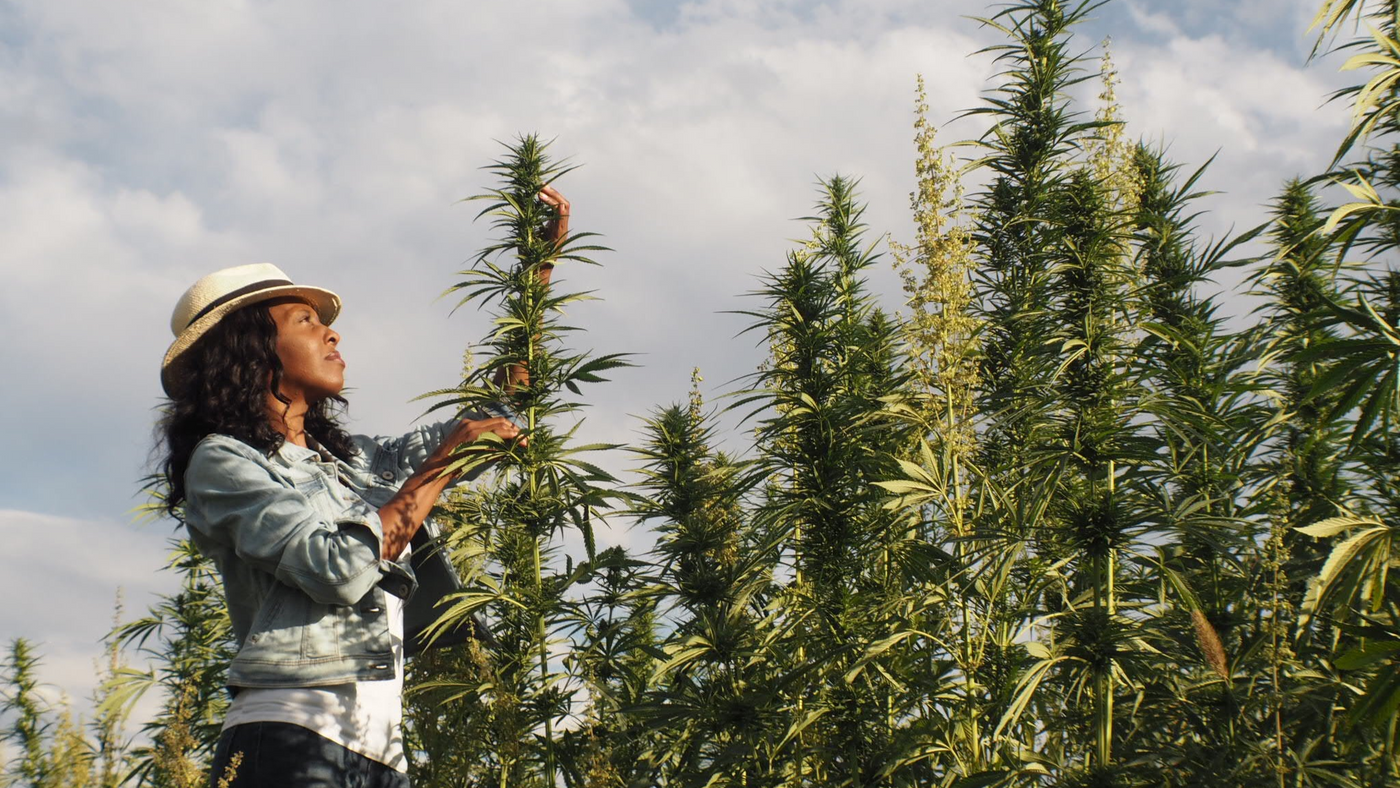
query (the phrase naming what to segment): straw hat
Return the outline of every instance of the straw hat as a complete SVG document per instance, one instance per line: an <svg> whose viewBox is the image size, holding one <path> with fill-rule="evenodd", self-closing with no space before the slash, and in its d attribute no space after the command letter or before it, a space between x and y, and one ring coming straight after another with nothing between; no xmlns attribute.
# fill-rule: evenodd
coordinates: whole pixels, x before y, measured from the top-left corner
<svg viewBox="0 0 1400 788"><path fill-rule="evenodd" d="M171 318L171 329L176 339L165 354L161 374L162 384L167 394L173 395L174 384L182 377L182 356L202 336L228 314L250 304L280 297L297 297L305 299L316 309L323 324L330 325L340 312L341 300L335 293L321 288L293 284L282 270L270 264L259 263L222 269L200 279L186 291L178 301Z"/></svg>

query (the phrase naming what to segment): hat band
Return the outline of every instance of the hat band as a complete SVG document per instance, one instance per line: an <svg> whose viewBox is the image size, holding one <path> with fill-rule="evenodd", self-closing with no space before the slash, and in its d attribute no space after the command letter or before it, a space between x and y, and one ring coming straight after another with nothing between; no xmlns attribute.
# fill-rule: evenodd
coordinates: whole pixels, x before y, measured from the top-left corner
<svg viewBox="0 0 1400 788"><path fill-rule="evenodd" d="M294 285L291 281L283 279L270 279L253 283L225 294L207 305L189 320L186 326L186 330L201 318L217 308L233 300L257 291L276 287Z"/></svg>

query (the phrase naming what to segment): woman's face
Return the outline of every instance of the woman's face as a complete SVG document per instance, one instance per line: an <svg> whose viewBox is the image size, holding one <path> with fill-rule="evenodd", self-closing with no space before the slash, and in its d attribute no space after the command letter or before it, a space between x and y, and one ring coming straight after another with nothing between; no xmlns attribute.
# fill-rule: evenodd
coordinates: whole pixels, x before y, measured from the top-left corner
<svg viewBox="0 0 1400 788"><path fill-rule="evenodd" d="M293 402L300 401L311 404L340 393L344 385L345 363L337 350L340 335L322 324L315 309L301 300L278 300L270 303L269 310L277 329L276 350L283 368L280 386L281 393Z"/></svg>

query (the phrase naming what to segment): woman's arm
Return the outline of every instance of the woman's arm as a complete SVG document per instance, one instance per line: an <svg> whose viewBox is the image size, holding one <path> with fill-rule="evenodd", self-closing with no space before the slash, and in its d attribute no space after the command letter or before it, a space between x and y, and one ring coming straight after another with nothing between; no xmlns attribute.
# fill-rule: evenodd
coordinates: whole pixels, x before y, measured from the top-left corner
<svg viewBox="0 0 1400 788"><path fill-rule="evenodd" d="M519 428L508 419L496 417L480 420L463 419L400 489L378 512L383 528L382 556L395 559L409 543L441 495L457 475L444 472L452 462L457 446L474 442L489 431L508 441L519 434ZM545 186L538 195L542 201L554 208L555 213L545 231L556 245L562 244L568 235L571 204L553 187ZM528 371L521 365L512 365L508 371L501 369L495 383L509 391L529 383ZM545 264L538 269L539 280L547 286L550 281L553 265Z"/></svg>
<svg viewBox="0 0 1400 788"><path fill-rule="evenodd" d="M505 418L494 417L480 420L465 419L460 421L391 499L378 510L383 535L380 555L391 560L398 557L427 518L436 502L457 474L447 472L458 446L475 442L489 432L509 441L520 433L518 427Z"/></svg>

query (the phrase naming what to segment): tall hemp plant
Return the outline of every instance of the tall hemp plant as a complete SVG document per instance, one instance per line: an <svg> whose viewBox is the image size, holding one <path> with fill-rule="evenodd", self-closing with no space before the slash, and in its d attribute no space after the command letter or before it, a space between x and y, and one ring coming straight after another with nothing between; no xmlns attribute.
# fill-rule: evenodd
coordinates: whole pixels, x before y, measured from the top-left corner
<svg viewBox="0 0 1400 788"><path fill-rule="evenodd" d="M653 585L648 593L655 599L663 660L656 666L646 698L629 712L657 730L647 761L655 766L658 784L682 786L761 786L781 781L786 725L784 690L789 680L778 644L787 628L769 607L775 546L756 530L745 500L760 479L752 464L733 460L713 447L715 431L698 390L698 377L688 404L662 407L645 420L642 443L635 450L643 463L633 513L655 533Z"/></svg>
<svg viewBox="0 0 1400 788"><path fill-rule="evenodd" d="M852 180L838 176L824 181L812 238L805 249L794 251L758 294L765 306L750 313L769 343L770 361L757 377L759 389L741 401L761 403L767 409L757 429L759 462L768 476L759 528L781 546L783 566L792 576L773 604L792 625L787 651L794 657L792 671L804 677L792 685L790 734L794 747L793 780L842 785L868 785L882 777L898 727L918 698L878 665L904 658L889 643L875 645L887 634L891 600L900 597L910 572L928 571L928 564L902 548L905 535L874 483L895 475L890 449L909 443L907 427L885 414L883 401L900 393L904 385L894 325L877 307L865 287L865 270L878 260L874 247L863 240L864 227Z"/></svg>
<svg viewBox="0 0 1400 788"><path fill-rule="evenodd" d="M1084 292L1120 250L1115 213L1102 210L1100 188L1073 160L1093 130L1112 125L1109 120L1081 121L1070 108L1067 91L1084 79L1069 48L1069 29L1091 10L1092 3L1023 2L982 22L1005 33L1012 43L989 48L1002 66L1000 85L971 115L988 118L992 126L980 143L987 153L974 163L989 170L989 184L971 198L974 221L966 237L926 218L946 206L914 203L929 259L952 258L937 290L944 337L928 333L917 290L911 356L919 363L927 345L948 348L936 364L946 377L931 393L947 414L930 422L931 436L921 464L903 462L904 479L883 484L900 495L895 506L920 506L928 533L948 540L957 559L952 579L958 600L946 634L929 633L946 655L955 703L926 757L953 760L940 771L947 781L1028 779L1068 765L1067 706L1039 688L1056 669L1091 662L1084 655L1056 654L1032 639L1075 598L1060 573L1071 547L1052 510L1067 482L1086 416L1061 402L1107 409L1105 398L1092 391L1082 404L1059 390L1077 382L1086 389L1097 380L1098 337L1076 337L1073 310L1094 312L1111 336L1114 310ZM921 187L936 190L937 158L921 151ZM970 269L975 277L965 307L959 278ZM1111 704L1099 721L1111 740ZM1098 244L1083 260L1073 243ZM1102 682L1079 690L1104 697ZM1065 228L1075 219L1078 235L1067 242ZM977 328L977 356L965 338ZM997 722L990 730L979 727L989 716ZM974 357L978 363L975 378L966 367ZM966 456L976 434L976 455ZM974 434L965 413L977 418Z"/></svg>
<svg viewBox="0 0 1400 788"><path fill-rule="evenodd" d="M913 245L890 244L910 312L902 324L902 338L913 374L908 400L892 402L892 410L916 425L917 444L897 453L905 478L877 483L895 496L887 505L909 519L913 534L931 562L943 563L942 582L908 589L904 626L894 626L888 638L917 633L922 658L898 677L925 697L907 725L904 746L892 762L924 762L944 785L1005 777L1026 764L991 734L1015 687L1011 656L1019 649L1020 621L1007 605L1020 553L975 538L986 498L977 491L987 483L980 473L974 406L981 381L978 371L981 322L972 314L974 249L957 163L949 151L936 145L936 130L928 120L923 78L917 82L915 115L916 189L910 196L917 234Z"/></svg>
<svg viewBox="0 0 1400 788"><path fill-rule="evenodd" d="M585 255L605 248L587 243L592 233L575 233L557 242L546 234L554 210L536 196L572 168L549 158L546 144L533 135L520 138L500 161L486 168L497 175L499 185L474 199L488 202L481 215L490 217L499 239L481 251L450 292L462 294L461 305L476 304L493 314L495 328L483 344L488 355L457 388L432 393L443 398L434 408L472 408L502 401L518 415L523 430L518 441L468 447L453 465L464 470L495 463L481 487L448 512L459 521L449 543L458 565L476 572L438 624L445 628L464 624L469 615L484 613L496 642L474 684L447 679L425 682L423 690L460 695L489 719L470 777L483 785L554 786L561 777L561 728L579 713L578 682L561 661L574 620L572 588L587 576L594 553L594 522L618 497L615 478L579 455L613 446L570 443L577 426L561 431L558 421L582 407L575 398L581 384L599 382L603 372L628 365L620 355L596 356L567 349L562 338L573 329L559 321L564 308L587 298L587 294L561 291L551 285L547 272L558 262L594 264ZM577 567L569 556L561 567L556 557L565 529L580 533L588 558Z"/></svg>
<svg viewBox="0 0 1400 788"><path fill-rule="evenodd" d="M1030 658L992 736L1007 734L1053 768L1111 765L1115 654L1118 640L1114 559L1119 534L1114 437L1122 423L1115 412L1120 301L1120 220L1099 182L1075 160L1096 130L1111 126L1111 121L1084 118L1072 108L1067 91L1088 78L1070 47L1070 31L1095 5L1045 1L1017 3L983 22L1008 36L1010 43L989 48L1004 67L1000 85L973 114L993 123L982 142L991 180L972 200L978 221L973 236L979 267L974 305L983 326L980 394L982 489L996 500L977 524L979 537L1014 561L1021 576L1012 600L1001 601L1018 625L1030 627L1031 646L1013 651L1010 668L1018 669L1017 651ZM1064 634L1045 647L1033 633L1050 623ZM1092 721L1077 718L1080 698L1093 699ZM1039 691L1046 679L1059 683L1060 693ZM1088 756L1076 748L1084 738L1096 742ZM1090 558L1067 565L1083 549Z"/></svg>
<svg viewBox="0 0 1400 788"><path fill-rule="evenodd" d="M1217 272L1248 261L1228 257L1261 231L1260 227L1209 245L1195 240L1193 203L1205 194L1197 190L1205 165L1181 179L1178 165L1167 162L1160 151L1138 144L1132 158L1140 189L1133 234L1142 283L1143 338L1135 354L1147 389L1141 406L1150 419L1158 459L1145 467L1146 505L1165 538L1158 547L1159 604L1148 607L1164 667L1143 681L1141 710L1133 724L1141 747L1162 766L1164 784L1187 786L1222 778L1246 785L1272 773L1257 756L1270 731L1268 694L1252 681L1265 662L1259 656L1257 574L1238 558L1256 553L1258 510L1242 492L1254 475L1259 444L1265 435L1257 428L1273 415L1256 394L1259 384L1253 368L1260 342L1258 330L1229 331L1213 297L1200 292Z"/></svg>
<svg viewBox="0 0 1400 788"><path fill-rule="evenodd" d="M1068 6L1048 1L1015 3L982 23L1004 33L1009 43L988 48L1000 66L999 85L971 114L992 124L980 143L986 152L981 161L990 176L987 186L972 196L974 257L977 263L972 313L982 322L980 388L976 402L980 429L978 496L991 501L976 522L976 535L986 561L1016 575L1017 581L1003 587L1007 595L994 603L1001 625L1019 630L1013 640L1037 642L1032 647L1012 646L997 660L1016 680L1013 695L998 697L1000 715L990 737L1028 769L1054 769L1065 760L1064 730L1050 721L1066 716L1052 697L1038 687L1064 658L1040 647L1036 633L1052 595L1053 569L1066 550L1045 523L1059 476L1050 465L1034 465L1054 436L1050 383L1055 373L1055 355L1047 351L1046 339L1057 330L1047 307L1054 283L1051 254L1058 229L1052 217L1071 171L1066 162L1095 123L1079 119L1069 107L1066 90L1083 80L1069 47L1069 29L1090 11L1088 2Z"/></svg>

